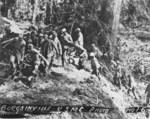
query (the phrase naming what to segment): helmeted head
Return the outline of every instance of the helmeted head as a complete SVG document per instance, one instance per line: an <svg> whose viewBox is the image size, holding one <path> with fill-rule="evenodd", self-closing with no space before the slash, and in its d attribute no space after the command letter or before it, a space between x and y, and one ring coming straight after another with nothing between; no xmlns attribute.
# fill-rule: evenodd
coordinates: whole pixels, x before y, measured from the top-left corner
<svg viewBox="0 0 150 119"><path fill-rule="evenodd" d="M48 35L46 34L44 34L44 38L48 38Z"/></svg>
<svg viewBox="0 0 150 119"><path fill-rule="evenodd" d="M96 45L95 44L91 44L92 51L93 50L95 50Z"/></svg>
<svg viewBox="0 0 150 119"><path fill-rule="evenodd" d="M49 35L49 39L52 40L53 39L53 35Z"/></svg>
<svg viewBox="0 0 150 119"><path fill-rule="evenodd" d="M54 37L57 37L57 32L55 31L53 31L52 34Z"/></svg>
<svg viewBox="0 0 150 119"><path fill-rule="evenodd" d="M75 32L76 31L77 32L81 32L81 29L80 28L76 28Z"/></svg>
<svg viewBox="0 0 150 119"><path fill-rule="evenodd" d="M91 44L92 47L95 47L95 44Z"/></svg>
<svg viewBox="0 0 150 119"><path fill-rule="evenodd" d="M63 34L67 32L66 28L63 28L61 31Z"/></svg>
<svg viewBox="0 0 150 119"><path fill-rule="evenodd" d="M41 37L45 36L41 33L38 35Z"/></svg>
<svg viewBox="0 0 150 119"><path fill-rule="evenodd" d="M15 41L19 41L19 37L18 34L15 38Z"/></svg>
<svg viewBox="0 0 150 119"><path fill-rule="evenodd" d="M23 38L27 38L27 34L25 34L24 33Z"/></svg>
<svg viewBox="0 0 150 119"><path fill-rule="evenodd" d="M89 56L92 60L95 56L95 53L93 52L92 51L89 55Z"/></svg>
<svg viewBox="0 0 150 119"><path fill-rule="evenodd" d="M33 45L31 44L28 45L28 49L29 51L33 50Z"/></svg>
<svg viewBox="0 0 150 119"><path fill-rule="evenodd" d="M19 38L23 38L23 34L19 34Z"/></svg>

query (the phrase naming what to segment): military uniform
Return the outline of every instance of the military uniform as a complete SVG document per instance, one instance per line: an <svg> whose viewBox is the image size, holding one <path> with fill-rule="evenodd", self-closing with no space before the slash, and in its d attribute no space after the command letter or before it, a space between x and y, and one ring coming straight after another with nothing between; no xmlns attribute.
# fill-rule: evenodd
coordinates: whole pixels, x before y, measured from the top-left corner
<svg viewBox="0 0 150 119"><path fill-rule="evenodd" d="M117 76L117 87L118 85L121 90L122 84L121 78L122 76L122 68L120 64L119 63L116 70Z"/></svg>
<svg viewBox="0 0 150 119"><path fill-rule="evenodd" d="M128 92L128 95L131 90L135 98L137 98L135 92L136 88L135 90L136 86L136 82L134 81L134 77L130 76L129 78L128 76L128 89L127 94Z"/></svg>
<svg viewBox="0 0 150 119"><path fill-rule="evenodd" d="M35 47L39 47L39 40L35 33L32 33L31 37L32 43Z"/></svg>
<svg viewBox="0 0 150 119"><path fill-rule="evenodd" d="M45 39L41 44L41 52L44 57L48 60L49 64L48 69L50 69L53 63L56 56L57 50L55 47L54 42L51 40Z"/></svg>
<svg viewBox="0 0 150 119"><path fill-rule="evenodd" d="M84 69L86 65L86 63L85 65L87 58L88 60L88 55L86 50L84 48L84 52L83 50L81 54L80 53L79 62L79 69Z"/></svg>
<svg viewBox="0 0 150 119"><path fill-rule="evenodd" d="M97 77L99 75L99 71L100 65L97 59L96 58L95 56L91 61L91 67L93 71L92 70L92 74L95 74Z"/></svg>
<svg viewBox="0 0 150 119"><path fill-rule="evenodd" d="M62 50L62 64L64 67L64 63L66 62L66 57L69 46L69 43L73 43L73 41L71 35L70 36L67 32L66 34L62 34L61 36Z"/></svg>
<svg viewBox="0 0 150 119"><path fill-rule="evenodd" d="M83 35L80 31L77 36L77 40L75 41L75 45L80 46L84 47L83 46Z"/></svg>
<svg viewBox="0 0 150 119"><path fill-rule="evenodd" d="M20 61L24 58L25 53L25 49L26 43L23 39L16 40L16 38L13 43L12 49L13 48L11 52L12 52L12 55L10 59L12 62L14 59L12 59L14 55L15 61L17 62L17 68L19 68Z"/></svg>
<svg viewBox="0 0 150 119"><path fill-rule="evenodd" d="M59 37L55 37L53 41L54 41L54 44L57 49L59 55L62 55L62 47L60 42L58 38Z"/></svg>
<svg viewBox="0 0 150 119"><path fill-rule="evenodd" d="M95 54L95 56L98 60L99 61L100 61L102 56L102 52L94 45L96 44L92 44L92 52L96 53Z"/></svg>
<svg viewBox="0 0 150 119"><path fill-rule="evenodd" d="M40 63L40 59L37 53L38 51L37 52L34 48L34 50L29 51L27 55L28 63L33 66L35 70L38 70L38 67Z"/></svg>

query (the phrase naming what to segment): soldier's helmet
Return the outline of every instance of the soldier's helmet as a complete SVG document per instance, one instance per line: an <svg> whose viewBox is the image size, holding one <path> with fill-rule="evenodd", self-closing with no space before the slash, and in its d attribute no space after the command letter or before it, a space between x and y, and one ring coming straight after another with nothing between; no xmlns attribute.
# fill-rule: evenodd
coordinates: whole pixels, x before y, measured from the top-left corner
<svg viewBox="0 0 150 119"><path fill-rule="evenodd" d="M65 27L64 29L63 27L62 32L66 32L67 31Z"/></svg>
<svg viewBox="0 0 150 119"><path fill-rule="evenodd" d="M78 28L74 31L79 32L82 30L79 28Z"/></svg>
<svg viewBox="0 0 150 119"><path fill-rule="evenodd" d="M28 47L29 50L32 50L33 49L33 45L31 44L29 44Z"/></svg>
<svg viewBox="0 0 150 119"><path fill-rule="evenodd" d="M57 32L55 31L52 32L53 36L57 37L55 36L57 36Z"/></svg>
<svg viewBox="0 0 150 119"><path fill-rule="evenodd" d="M45 34L44 37L47 38L48 38L48 34Z"/></svg>
<svg viewBox="0 0 150 119"><path fill-rule="evenodd" d="M88 55L93 58L95 57L95 53L93 52L92 52Z"/></svg>
<svg viewBox="0 0 150 119"><path fill-rule="evenodd" d="M22 38L24 35L25 34L19 34L19 38Z"/></svg>
<svg viewBox="0 0 150 119"><path fill-rule="evenodd" d="M96 46L93 42L91 45L92 47L96 47Z"/></svg>
<svg viewBox="0 0 150 119"><path fill-rule="evenodd" d="M39 36L42 37L44 36L41 32Z"/></svg>
<svg viewBox="0 0 150 119"><path fill-rule="evenodd" d="M54 38L53 37L51 34L49 37L50 40Z"/></svg>

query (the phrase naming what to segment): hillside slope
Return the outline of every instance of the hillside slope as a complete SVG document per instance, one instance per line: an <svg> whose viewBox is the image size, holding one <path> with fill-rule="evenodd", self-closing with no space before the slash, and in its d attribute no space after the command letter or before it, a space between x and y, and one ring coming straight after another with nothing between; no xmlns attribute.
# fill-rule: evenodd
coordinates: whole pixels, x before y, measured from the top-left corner
<svg viewBox="0 0 150 119"><path fill-rule="evenodd" d="M26 86L21 82L15 83L15 82L8 79L6 80L5 84L0 86L0 94L1 103L26 104L38 104L66 106L73 105L99 106L116 108L114 111L108 114L90 113L79 114L75 113L53 113L50 115L31 116L31 118L39 118L62 119L138 119L136 118L141 119L142 116L144 119L145 115L144 113L132 114L126 114L125 112L125 108L132 106L137 106L141 104L141 102L134 100L133 96L129 96L126 94L126 90L121 91L106 79L105 77L101 76L101 81L100 81L94 76L93 76L89 73L83 70L80 70L80 71L76 69L72 66L69 67L70 71L60 67L58 68L53 68L53 71L62 74L58 76L54 73L44 78L39 78L32 88L30 88ZM144 93L144 89L145 88L139 90L142 96ZM140 89L143 84L138 85ZM142 101L146 100L143 97Z"/></svg>

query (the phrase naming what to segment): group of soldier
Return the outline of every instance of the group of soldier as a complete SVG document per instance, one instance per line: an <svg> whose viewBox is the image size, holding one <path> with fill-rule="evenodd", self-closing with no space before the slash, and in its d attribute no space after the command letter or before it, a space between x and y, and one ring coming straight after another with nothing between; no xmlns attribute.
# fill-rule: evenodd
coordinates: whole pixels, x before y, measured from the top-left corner
<svg viewBox="0 0 150 119"><path fill-rule="evenodd" d="M101 71L102 67L103 69L102 58L104 55L95 44L91 44L91 50L89 53L84 47L84 40L83 35L80 28L76 28L75 30L76 36L76 40L73 40L72 36L68 33L66 28L63 28L59 34L56 30L54 30L50 32L42 32L42 30L30 30L32 31L26 34L18 34L13 38L9 40L5 40L1 43L4 49L9 49L7 53L10 55L10 63L13 70L12 76L13 80L15 77L20 75L20 72L23 72L22 75L26 75L35 77L40 74L44 76L50 72L56 59L60 61L62 67L65 67L67 62L69 62L70 61L66 58L70 55L69 52L70 48L73 48L73 52L79 57L78 67L76 68L80 69L84 69L86 64L85 65L85 61L89 60L91 63L92 74L95 74L100 80L100 75L98 74L102 73ZM136 99L137 99L136 88L137 85L132 74L133 73L127 73L126 70L120 61L115 61L111 60L110 67L111 68L107 70L113 70L113 83L120 88L121 90L123 85L127 90L128 95L131 91ZM149 86L150 88L149 84L145 92L148 93L147 99L147 103L149 103Z"/></svg>
<svg viewBox="0 0 150 119"><path fill-rule="evenodd" d="M12 80L16 75L20 75L21 74L17 72L23 72L23 74L32 75L36 76L40 74L44 76L50 72L53 65L56 59L60 61L62 67L65 67L67 62L69 62L68 58L66 57L72 54L69 54L69 50L72 49L71 51L78 55L79 59L77 66L78 69L84 69L85 65L85 61L89 60L87 59L89 58L91 62L92 74L95 74L97 77L99 73L100 63L99 65L100 58L102 55L101 51L97 48L95 44L91 44L92 50L88 54L87 50L84 47L84 40L83 35L80 28L76 28L74 33L76 34L75 40L73 40L72 36L68 33L66 28L62 28L60 33L59 33L55 30L49 31L51 32L45 32L41 30L43 29L37 29L39 30L33 29L31 30L25 34L16 34L12 39L6 40L5 40L1 43L3 47L3 49L7 49L8 56L8 53L10 57L10 61L12 72L13 70L12 76ZM73 60L72 65L74 62L74 58L71 59Z"/></svg>
<svg viewBox="0 0 150 119"><path fill-rule="evenodd" d="M111 61L111 67L113 71L113 76L114 74L113 79L113 81L115 85L119 87L119 89L123 90L121 89L123 89L123 85L127 90L127 94L130 94L131 90L133 94L135 98L136 99L137 99L136 90L136 84L135 79L132 73L133 72L128 70L128 73L126 68L125 70L125 67L122 62L118 61L114 62L116 61Z"/></svg>
<svg viewBox="0 0 150 119"><path fill-rule="evenodd" d="M145 69L143 64L137 66L136 64L132 69L131 67L127 70L128 69L124 69L124 67L127 67L123 65L123 62L117 61L111 61L111 67L114 72L113 73L113 83L121 90L123 90L123 86L124 86L126 90L127 88L127 94L129 95L131 91L135 99L137 99L142 98L139 96L139 98L138 98L137 91L138 93L137 88L137 81L135 81L135 79L141 81L139 82L143 81L139 78L140 79L137 79L137 75L141 75L141 77L142 78L145 78L143 77L142 76L146 74L146 69ZM150 95L150 83L146 82L148 84L145 90L146 98L146 105L150 104L149 103ZM146 78L145 81L147 80Z"/></svg>
<svg viewBox="0 0 150 119"><path fill-rule="evenodd" d="M61 63L62 61L61 66L65 67L65 66L68 61L67 56L70 55L69 52L70 48L73 48L73 50L79 56L78 69L84 69L86 64L84 63L88 60L90 60L91 64L92 74L95 74L100 80L100 75L102 67L102 60L103 54L95 44L91 44L91 50L89 53L84 47L84 40L83 35L80 28L76 28L74 33L77 33L75 34L76 36L74 41L72 37L69 33L68 33L66 28L62 28L60 33L59 33L55 30L49 31L51 32L43 32L42 29L37 29L39 30L32 29L29 33L25 34L19 34L17 35L13 38L9 40L6 40L2 42L3 48L9 49L11 66L13 70L13 72L12 79L18 72L25 72L30 71L26 74L37 76L38 74L42 74L44 76L50 72L55 60L58 59ZM117 62L112 61L112 67L114 72L115 70L114 77L114 84L120 88L125 83L122 83L125 78L125 76L122 72L122 68L118 60ZM130 80L128 84L131 85L133 81L131 76L130 75L126 77ZM130 86L135 97L135 87ZM29 67L31 68L26 68Z"/></svg>

